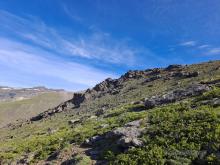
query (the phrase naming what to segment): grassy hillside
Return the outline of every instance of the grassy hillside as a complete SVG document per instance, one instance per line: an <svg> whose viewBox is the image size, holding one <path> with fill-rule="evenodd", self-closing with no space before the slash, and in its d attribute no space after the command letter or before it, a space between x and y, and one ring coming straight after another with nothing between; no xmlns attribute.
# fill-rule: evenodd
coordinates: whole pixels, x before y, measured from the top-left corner
<svg viewBox="0 0 220 165"><path fill-rule="evenodd" d="M56 106L62 102L72 98L72 94L64 92L49 92L45 93L41 93L28 99L7 101L0 102L0 127L4 126L7 124L16 122L16 120L22 120L20 119L26 120L50 108L52 108Z"/></svg>
<svg viewBox="0 0 220 165"><path fill-rule="evenodd" d="M220 99L220 61L215 61L206 63L180 67L175 66L170 68L149 70L142 72L142 76L132 76L140 72L130 72L117 81L120 81L120 86L110 88L107 82L99 84L99 90L91 89L87 91L85 100L80 101L80 106L74 106L76 100L64 103L60 111L53 110L49 111L38 120L26 122L9 127L0 129L0 164L83 164L119 164L123 165L150 164L169 164L173 165L184 164L220 164ZM198 84L198 88L193 91L190 87ZM205 86L207 91L197 92ZM149 107L149 101L153 106Z"/></svg>

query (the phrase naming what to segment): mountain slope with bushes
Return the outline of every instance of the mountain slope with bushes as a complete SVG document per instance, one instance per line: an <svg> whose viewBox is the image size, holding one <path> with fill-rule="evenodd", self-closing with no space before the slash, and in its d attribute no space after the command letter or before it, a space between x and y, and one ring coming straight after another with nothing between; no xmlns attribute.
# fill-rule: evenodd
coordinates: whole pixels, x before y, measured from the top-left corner
<svg viewBox="0 0 220 165"><path fill-rule="evenodd" d="M4 128L0 129L0 164L101 164L168 164L220 164L220 111L220 61L212 61L210 62L185 66L179 65L171 65L166 68L159 68L140 71L130 71L123 75L118 79L107 79L94 87L81 93L75 93L72 99L62 103L56 107L43 112L31 118L28 121L16 123Z"/></svg>

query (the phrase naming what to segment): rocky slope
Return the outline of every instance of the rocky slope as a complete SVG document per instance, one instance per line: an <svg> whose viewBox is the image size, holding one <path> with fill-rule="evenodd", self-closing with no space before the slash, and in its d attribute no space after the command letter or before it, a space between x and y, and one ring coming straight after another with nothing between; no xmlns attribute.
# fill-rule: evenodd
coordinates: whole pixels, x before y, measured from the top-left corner
<svg viewBox="0 0 220 165"><path fill-rule="evenodd" d="M220 115L220 61L210 62L192 65L171 65L166 68L161 68L149 69L141 71L130 71L123 75L118 79L107 79L92 88L80 93L75 93L72 99L62 103L54 108L49 109L31 118L27 121L14 124L0 130L0 164L115 164L220 164Z"/></svg>

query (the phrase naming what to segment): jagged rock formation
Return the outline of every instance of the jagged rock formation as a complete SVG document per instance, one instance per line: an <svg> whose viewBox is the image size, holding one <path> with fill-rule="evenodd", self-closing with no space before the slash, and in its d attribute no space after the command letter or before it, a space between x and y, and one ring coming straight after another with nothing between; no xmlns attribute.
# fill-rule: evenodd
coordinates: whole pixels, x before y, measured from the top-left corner
<svg viewBox="0 0 220 165"><path fill-rule="evenodd" d="M117 79L108 78L94 87L90 89L88 89L84 92L78 93L74 93L73 98L61 104L53 109L51 109L32 118L31 121L36 121L53 115L53 114L62 112L69 109L79 108L81 104L87 102L95 100L107 95L115 95L119 94L124 87L125 83L131 80L142 80L142 85L149 84L148 87L152 87L154 85L149 83L160 80L164 81L168 81L172 79L188 79L198 77L200 73L197 71L188 71L186 70L188 66L178 65L171 65L166 68L161 68L149 69L141 71L137 70L129 71ZM145 101L146 106L151 104L160 105L164 102L170 103L187 97L196 95L195 91L196 87L195 86L190 88L186 89L188 91L182 91L185 89L179 89L171 93L167 94L166 98L159 98L151 99ZM181 82L176 82L179 83ZM131 87L134 88L136 87Z"/></svg>

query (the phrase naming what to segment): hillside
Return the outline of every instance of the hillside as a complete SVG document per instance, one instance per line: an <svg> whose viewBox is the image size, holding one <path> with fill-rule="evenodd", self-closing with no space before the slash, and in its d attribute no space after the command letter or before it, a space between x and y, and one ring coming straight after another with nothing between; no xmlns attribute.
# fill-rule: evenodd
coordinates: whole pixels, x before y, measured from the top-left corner
<svg viewBox="0 0 220 165"><path fill-rule="evenodd" d="M58 105L59 103L69 99L72 97L72 93L64 92L66 91L58 90L48 89L44 87L24 88L18 88L20 89L8 87L0 87L0 127L2 127L10 123L14 123L18 121L26 120L50 108L52 108Z"/></svg>
<svg viewBox="0 0 220 165"><path fill-rule="evenodd" d="M191 65L171 65L166 68L161 68L149 69L141 71L130 71L123 75L118 79L107 79L94 87L83 92L74 94L73 98L60 104L54 108L44 111L24 122L20 122L0 129L0 164L83 164L126 164L130 165L143 164L220 164L220 85L220 61L212 61L204 63Z"/></svg>

